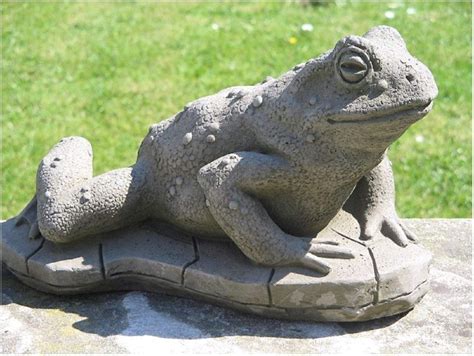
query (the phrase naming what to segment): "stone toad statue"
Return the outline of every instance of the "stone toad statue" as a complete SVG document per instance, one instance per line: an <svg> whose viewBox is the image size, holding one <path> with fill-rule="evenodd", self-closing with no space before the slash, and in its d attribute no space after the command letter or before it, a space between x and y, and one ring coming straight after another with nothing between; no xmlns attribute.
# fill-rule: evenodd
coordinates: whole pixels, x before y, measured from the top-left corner
<svg viewBox="0 0 474 356"><path fill-rule="evenodd" d="M379 25L362 36L349 36L341 39L331 51L297 66L277 79L267 78L262 84L229 88L192 102L174 116L151 127L140 148L135 165L92 177L92 148L85 138L71 137L61 140L43 159L38 169L36 196L20 215L17 225L27 221L31 224L30 238L40 234L52 242L65 243L93 234L120 228L148 218L161 220L181 229L203 237L231 239L249 259L259 264L271 266L303 266L327 274L331 268L322 257L353 258L351 251L333 244L311 241L343 207L357 218L361 228L361 239L370 239L379 232L402 247L415 238L398 219L394 204L394 185L390 163L386 155L387 148L413 124L428 113L437 94L437 87L430 71L409 53L399 33L393 28Z"/></svg>

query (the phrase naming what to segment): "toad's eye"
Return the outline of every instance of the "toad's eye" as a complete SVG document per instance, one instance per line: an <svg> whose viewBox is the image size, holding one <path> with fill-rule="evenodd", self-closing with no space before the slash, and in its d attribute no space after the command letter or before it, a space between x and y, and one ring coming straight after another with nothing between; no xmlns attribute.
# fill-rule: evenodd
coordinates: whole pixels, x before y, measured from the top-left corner
<svg viewBox="0 0 474 356"><path fill-rule="evenodd" d="M349 83L356 83L360 82L364 78L365 78L368 72L368 66L364 59L357 53L350 51L345 53L340 56L338 66L340 74L343 80Z"/></svg>

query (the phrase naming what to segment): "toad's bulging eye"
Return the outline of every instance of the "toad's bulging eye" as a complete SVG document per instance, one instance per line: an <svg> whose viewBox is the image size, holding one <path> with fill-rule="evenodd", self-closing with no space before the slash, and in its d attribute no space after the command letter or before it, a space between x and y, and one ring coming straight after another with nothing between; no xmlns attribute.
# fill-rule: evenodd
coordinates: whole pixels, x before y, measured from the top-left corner
<svg viewBox="0 0 474 356"><path fill-rule="evenodd" d="M339 60L339 66L338 64L340 74L343 80L349 83L356 83L360 82L364 78L365 78L368 72L368 66L364 59L357 53L350 51L342 54Z"/></svg>

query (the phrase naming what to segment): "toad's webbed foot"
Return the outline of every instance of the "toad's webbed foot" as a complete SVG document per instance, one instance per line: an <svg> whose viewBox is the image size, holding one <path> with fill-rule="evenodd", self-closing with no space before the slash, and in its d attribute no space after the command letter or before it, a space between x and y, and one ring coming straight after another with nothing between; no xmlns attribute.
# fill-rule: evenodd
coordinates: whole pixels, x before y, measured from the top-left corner
<svg viewBox="0 0 474 356"><path fill-rule="evenodd" d="M393 241L398 245L404 247L408 245L409 241L416 243L417 241L416 235L407 228L395 214L378 214L367 217L368 218L361 221L361 240L370 240L379 232Z"/></svg>
<svg viewBox="0 0 474 356"><path fill-rule="evenodd" d="M321 257L327 258L348 259L354 258L353 253L349 249L335 245L322 242L318 243L310 243L309 247L305 248L303 256L295 260L294 264L297 266L299 265L315 270L324 274L330 273L330 267ZM289 263L290 266L293 263Z"/></svg>
<svg viewBox="0 0 474 356"><path fill-rule="evenodd" d="M17 217L16 216L15 226L20 226L27 223L30 227L28 235L28 239L38 239L41 235L38 227L37 212L37 199L35 195L32 199Z"/></svg>

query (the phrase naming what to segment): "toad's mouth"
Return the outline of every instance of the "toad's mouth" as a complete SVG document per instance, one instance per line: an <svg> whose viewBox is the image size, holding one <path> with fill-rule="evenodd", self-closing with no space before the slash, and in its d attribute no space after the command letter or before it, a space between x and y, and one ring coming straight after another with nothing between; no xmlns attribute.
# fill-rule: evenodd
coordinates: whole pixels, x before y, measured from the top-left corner
<svg viewBox="0 0 474 356"><path fill-rule="evenodd" d="M401 120L417 121L430 112L433 106L433 101L431 100L427 103L410 107L406 109L398 110L400 107L392 109L371 115L359 113L336 115L327 119L327 122L331 124L367 124L386 123Z"/></svg>

